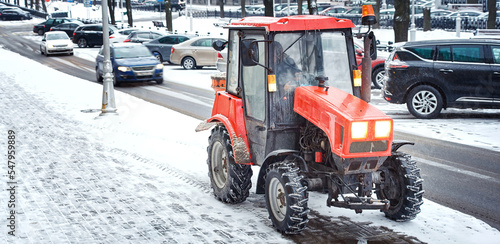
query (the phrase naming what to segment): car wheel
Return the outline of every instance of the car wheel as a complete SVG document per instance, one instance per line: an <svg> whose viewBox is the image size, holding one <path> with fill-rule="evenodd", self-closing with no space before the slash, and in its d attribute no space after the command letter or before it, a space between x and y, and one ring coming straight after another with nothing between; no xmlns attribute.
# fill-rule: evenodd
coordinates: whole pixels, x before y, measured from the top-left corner
<svg viewBox="0 0 500 244"><path fill-rule="evenodd" d="M411 114L418 118L425 119L429 119L436 118L439 114L443 106L443 99L441 93L433 87L426 85L422 85L416 87L412 89L408 95L406 103L408 109Z"/></svg>
<svg viewBox="0 0 500 244"><path fill-rule="evenodd" d="M44 53L41 45L40 47L40 51L41 55L44 55Z"/></svg>
<svg viewBox="0 0 500 244"><path fill-rule="evenodd" d="M103 77L99 74L97 67L96 69L96 81L100 83L104 82L103 81Z"/></svg>
<svg viewBox="0 0 500 244"><path fill-rule="evenodd" d="M79 48L83 48L87 47L88 43L87 45L87 40L84 38L80 38L78 41L78 46Z"/></svg>
<svg viewBox="0 0 500 244"><path fill-rule="evenodd" d="M153 52L153 55L157 58L160 63L163 63L163 59L161 54L157 52Z"/></svg>
<svg viewBox="0 0 500 244"><path fill-rule="evenodd" d="M114 73L112 73L112 75L113 83L114 87L118 87L122 84L120 83L122 82L118 81L117 80Z"/></svg>
<svg viewBox="0 0 500 244"><path fill-rule="evenodd" d="M383 67L377 67L372 73L372 81L375 87L375 88L379 89L383 88L384 84L385 76L385 68Z"/></svg>
<svg viewBox="0 0 500 244"><path fill-rule="evenodd" d="M156 80L156 83L159 84L163 84L164 81L162 77L161 79Z"/></svg>
<svg viewBox="0 0 500 244"><path fill-rule="evenodd" d="M44 33L43 29L39 29L37 33L39 34L37 35L43 35Z"/></svg>
<svg viewBox="0 0 500 244"><path fill-rule="evenodd" d="M195 68L196 66L196 60L195 62L194 58L191 57L187 57L182 60L182 64L183 68L187 70L191 70Z"/></svg>
<svg viewBox="0 0 500 244"><path fill-rule="evenodd" d="M172 12L176 12L179 11L177 7L172 7Z"/></svg>

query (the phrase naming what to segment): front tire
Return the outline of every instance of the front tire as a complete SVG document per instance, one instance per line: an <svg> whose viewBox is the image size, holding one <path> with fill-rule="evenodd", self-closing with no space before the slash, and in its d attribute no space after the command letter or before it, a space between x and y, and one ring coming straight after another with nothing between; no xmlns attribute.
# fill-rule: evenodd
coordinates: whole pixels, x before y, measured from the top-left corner
<svg viewBox="0 0 500 244"><path fill-rule="evenodd" d="M266 207L274 227L280 232L286 234L294 234L298 233L304 229L308 221L307 215L309 211L307 204L308 199L307 188L299 181L304 177L298 175L299 168L297 168L292 160L286 159L282 162L275 163L269 166L265 181L265 193Z"/></svg>
<svg viewBox="0 0 500 244"><path fill-rule="evenodd" d="M195 62L194 58L191 57L187 57L182 60L182 64L183 68L187 70L191 70L196 68L196 60Z"/></svg>
<svg viewBox="0 0 500 244"><path fill-rule="evenodd" d="M157 59L160 63L163 63L163 59L161 54L157 52L153 52L153 54Z"/></svg>
<svg viewBox="0 0 500 244"><path fill-rule="evenodd" d="M213 132L209 138L208 155L207 165L208 163L209 176L214 194L217 199L225 203L239 203L245 201L249 195L249 191L251 187L251 177L253 173L249 165L236 164L234 158L232 144L227 131L223 126L216 126L212 131Z"/></svg>
<svg viewBox="0 0 500 244"><path fill-rule="evenodd" d="M97 67L96 69L96 80L98 83L102 83L103 82L103 78L99 73Z"/></svg>
<svg viewBox="0 0 500 244"><path fill-rule="evenodd" d="M88 45L87 40L84 38L80 38L77 43L79 48L86 48Z"/></svg>
<svg viewBox="0 0 500 244"><path fill-rule="evenodd" d="M375 87L375 88L379 89L383 88L384 84L385 76L385 68L383 67L377 67L372 73L372 81Z"/></svg>
<svg viewBox="0 0 500 244"><path fill-rule="evenodd" d="M414 219L418 213L420 213L420 207L423 203L423 196L424 192L422 188L423 179L420 176L420 170L416 165L409 155L402 153L393 153L393 155L386 160L380 168L382 179L382 183L376 186L376 194L379 199L389 200L390 204L389 209L384 211L387 218L397 221L406 221Z"/></svg>
<svg viewBox="0 0 500 244"><path fill-rule="evenodd" d="M433 87L426 85L422 85L416 87L412 89L408 95L406 103L408 109L411 114L418 118L425 119L432 119L437 117L441 111L443 107L443 99L439 91L438 91Z"/></svg>

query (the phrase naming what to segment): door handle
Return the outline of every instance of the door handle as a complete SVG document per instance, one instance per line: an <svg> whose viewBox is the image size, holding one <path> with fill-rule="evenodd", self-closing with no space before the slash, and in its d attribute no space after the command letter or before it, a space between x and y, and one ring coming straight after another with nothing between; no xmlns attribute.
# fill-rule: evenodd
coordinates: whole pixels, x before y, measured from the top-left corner
<svg viewBox="0 0 500 244"><path fill-rule="evenodd" d="M454 71L450 69L441 69L438 71L447 73L451 73Z"/></svg>

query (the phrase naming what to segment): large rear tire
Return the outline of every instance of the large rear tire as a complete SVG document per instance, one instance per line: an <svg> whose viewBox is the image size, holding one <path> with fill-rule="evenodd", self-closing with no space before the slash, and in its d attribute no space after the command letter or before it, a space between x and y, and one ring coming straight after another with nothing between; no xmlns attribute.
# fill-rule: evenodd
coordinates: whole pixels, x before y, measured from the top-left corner
<svg viewBox="0 0 500 244"><path fill-rule="evenodd" d="M299 168L296 167L294 162L289 159L285 159L283 162L275 163L269 166L265 181L265 193L266 207L269 213L269 217L272 222L274 227L280 232L286 234L294 234L298 233L304 229L308 221L307 215L309 211L307 204L308 198L307 187L303 186L300 181L303 177L298 175Z"/></svg>
<svg viewBox="0 0 500 244"><path fill-rule="evenodd" d="M382 183L376 186L376 194L379 199L385 199L390 201L390 205L388 210L384 211L387 218L397 221L406 221L414 219L418 213L420 213L420 207L423 203L423 191L422 186L423 180L420 176L420 170L416 165L415 161L408 155L403 153L392 153L394 154L385 161L379 170L381 173Z"/></svg>
<svg viewBox="0 0 500 244"><path fill-rule="evenodd" d="M208 158L207 162L209 171L208 175L211 181L211 185L213 189L215 197L219 200L225 203L239 203L245 201L249 195L249 191L252 185L251 182L251 178L253 173L250 165L235 164L232 145L227 129L221 126L217 126L212 130L212 134L209 138L209 145L207 149L208 153Z"/></svg>

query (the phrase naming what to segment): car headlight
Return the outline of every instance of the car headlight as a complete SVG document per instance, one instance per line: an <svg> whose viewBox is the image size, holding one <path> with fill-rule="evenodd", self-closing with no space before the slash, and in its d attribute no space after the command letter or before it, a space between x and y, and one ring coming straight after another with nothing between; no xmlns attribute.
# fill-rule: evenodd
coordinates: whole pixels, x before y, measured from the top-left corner
<svg viewBox="0 0 500 244"><path fill-rule="evenodd" d="M163 69L164 67L164 65L162 64L157 64L156 67L156 69Z"/></svg>
<svg viewBox="0 0 500 244"><path fill-rule="evenodd" d="M375 138L387 138L389 137L392 130L392 125L391 121L376 121L375 126Z"/></svg>
<svg viewBox="0 0 500 244"><path fill-rule="evenodd" d="M123 66L119 66L117 69L122 72L132 71L131 70L131 68L129 67Z"/></svg>
<svg viewBox="0 0 500 244"><path fill-rule="evenodd" d="M47 46L50 48L54 48L54 45L50 44Z"/></svg>
<svg viewBox="0 0 500 244"><path fill-rule="evenodd" d="M365 139L367 138L368 126L368 122L353 122L351 126L351 138L354 139Z"/></svg>

